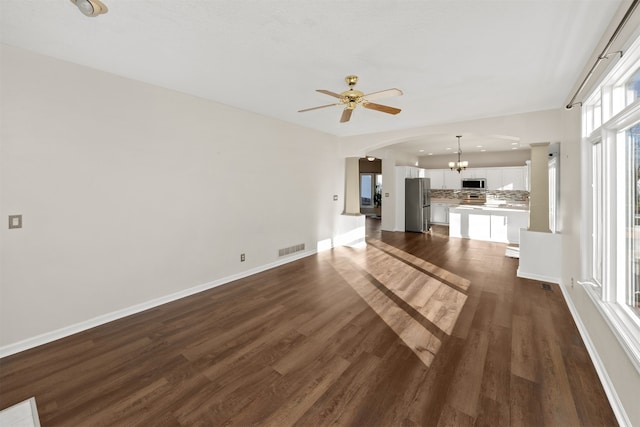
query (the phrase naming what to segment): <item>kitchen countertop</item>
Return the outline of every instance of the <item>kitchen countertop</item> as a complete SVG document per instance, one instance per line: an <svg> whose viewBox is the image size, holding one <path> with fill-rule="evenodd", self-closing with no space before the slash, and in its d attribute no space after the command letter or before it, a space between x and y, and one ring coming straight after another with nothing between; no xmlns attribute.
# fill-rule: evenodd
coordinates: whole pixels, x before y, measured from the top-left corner
<svg viewBox="0 0 640 427"><path fill-rule="evenodd" d="M514 202L500 201L491 203L479 204L465 204L459 199L436 198L432 198L430 203L434 204L438 203L450 205L450 209L481 210L488 211L492 210L497 211L528 211L529 209L528 203L524 202Z"/></svg>
<svg viewBox="0 0 640 427"><path fill-rule="evenodd" d="M473 210L489 212L497 211L506 212L528 212L529 210L528 206L520 205L503 204L495 205L490 204L478 205L471 205L462 204L450 208L450 210L457 210L466 211Z"/></svg>
<svg viewBox="0 0 640 427"><path fill-rule="evenodd" d="M439 198L431 198L431 203L445 203L455 205L461 204L459 199Z"/></svg>

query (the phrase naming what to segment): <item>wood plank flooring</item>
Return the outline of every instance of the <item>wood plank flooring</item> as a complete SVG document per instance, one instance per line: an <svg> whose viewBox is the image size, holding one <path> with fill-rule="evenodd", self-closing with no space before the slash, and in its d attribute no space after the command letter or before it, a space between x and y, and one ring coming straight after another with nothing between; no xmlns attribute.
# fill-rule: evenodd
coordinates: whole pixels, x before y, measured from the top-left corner
<svg viewBox="0 0 640 427"><path fill-rule="evenodd" d="M35 395L42 426L149 425L380 426L567 426L618 425L558 286L545 291L539 282L516 278L517 260L505 257L503 244L448 238L446 228L436 226L430 234L379 232L379 220L367 219L368 246L361 248L337 248L0 360L0 410Z"/></svg>

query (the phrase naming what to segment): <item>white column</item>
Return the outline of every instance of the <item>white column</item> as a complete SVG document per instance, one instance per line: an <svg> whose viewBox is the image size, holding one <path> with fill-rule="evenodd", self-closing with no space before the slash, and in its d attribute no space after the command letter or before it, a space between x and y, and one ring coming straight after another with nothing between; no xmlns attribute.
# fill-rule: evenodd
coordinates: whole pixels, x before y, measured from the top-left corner
<svg viewBox="0 0 640 427"><path fill-rule="evenodd" d="M550 232L549 225L549 187L548 164L548 149L549 143L535 143L531 145L531 163L530 200L529 231Z"/></svg>

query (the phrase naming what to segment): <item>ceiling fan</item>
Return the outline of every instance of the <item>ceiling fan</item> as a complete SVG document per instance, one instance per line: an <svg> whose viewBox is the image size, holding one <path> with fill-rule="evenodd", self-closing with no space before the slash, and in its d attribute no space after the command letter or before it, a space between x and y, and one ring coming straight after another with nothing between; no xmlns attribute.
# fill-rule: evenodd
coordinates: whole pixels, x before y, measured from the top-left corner
<svg viewBox="0 0 640 427"><path fill-rule="evenodd" d="M319 89L316 91L339 99L339 102L300 110L297 112L304 112L334 106L345 105L340 121L341 123L348 122L354 109L359 105L365 108L395 115L402 111L397 108L371 102L369 101L394 96L398 96L404 94L401 90L394 88L371 93L365 95L363 92L353 89L358 80L358 76L350 75L344 78L350 89L339 94L328 90Z"/></svg>

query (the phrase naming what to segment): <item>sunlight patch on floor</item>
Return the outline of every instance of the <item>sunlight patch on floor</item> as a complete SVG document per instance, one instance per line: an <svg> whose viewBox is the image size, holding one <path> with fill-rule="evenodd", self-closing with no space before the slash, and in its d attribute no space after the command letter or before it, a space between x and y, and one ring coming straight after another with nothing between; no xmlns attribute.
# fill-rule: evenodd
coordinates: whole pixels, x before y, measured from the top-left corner
<svg viewBox="0 0 640 427"><path fill-rule="evenodd" d="M404 260L425 271L429 274L460 289L465 292L467 291L470 285L470 281L422 259L396 248L381 241L376 240L369 242L369 244L386 252Z"/></svg>
<svg viewBox="0 0 640 427"><path fill-rule="evenodd" d="M430 366L441 345L442 337L451 334L467 297L461 289L468 290L469 281L405 252L379 241L362 248L337 248L331 261L332 266L343 278L420 359L426 366Z"/></svg>
<svg viewBox="0 0 640 427"><path fill-rule="evenodd" d="M343 278L380 317L405 343L428 368L431 364L442 342L423 326L391 300L357 269L353 269L353 264L346 258L332 259L332 264L335 269Z"/></svg>

